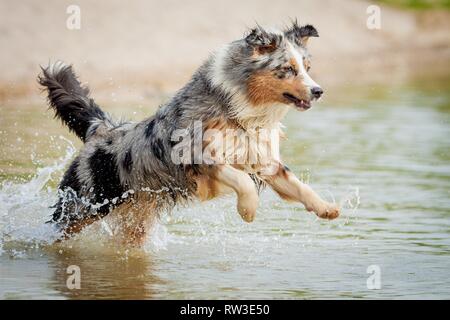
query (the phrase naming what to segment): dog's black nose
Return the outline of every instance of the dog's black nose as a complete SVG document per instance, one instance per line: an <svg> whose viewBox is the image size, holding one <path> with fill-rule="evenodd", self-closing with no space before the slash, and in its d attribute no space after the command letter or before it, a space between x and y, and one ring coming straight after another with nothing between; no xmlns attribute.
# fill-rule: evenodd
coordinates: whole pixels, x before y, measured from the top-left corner
<svg viewBox="0 0 450 320"><path fill-rule="evenodd" d="M315 87L311 88L311 94L312 94L314 98L319 99L323 93L323 92L322 88L318 87Z"/></svg>

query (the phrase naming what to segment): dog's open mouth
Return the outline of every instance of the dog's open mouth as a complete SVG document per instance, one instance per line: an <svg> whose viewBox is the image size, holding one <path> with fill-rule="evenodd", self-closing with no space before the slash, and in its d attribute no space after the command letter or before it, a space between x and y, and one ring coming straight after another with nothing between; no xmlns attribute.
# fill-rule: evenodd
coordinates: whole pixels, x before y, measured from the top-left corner
<svg viewBox="0 0 450 320"><path fill-rule="evenodd" d="M283 96L295 105L297 109L305 110L309 109L311 106L311 102L306 100L299 99L296 97L288 93L283 93Z"/></svg>

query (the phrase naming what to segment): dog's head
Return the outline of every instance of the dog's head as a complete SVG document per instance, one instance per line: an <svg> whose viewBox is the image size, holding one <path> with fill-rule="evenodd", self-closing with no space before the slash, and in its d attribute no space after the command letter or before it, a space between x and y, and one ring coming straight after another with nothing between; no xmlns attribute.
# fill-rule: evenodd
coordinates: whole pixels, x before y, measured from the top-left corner
<svg viewBox="0 0 450 320"><path fill-rule="evenodd" d="M252 106L257 107L268 105L279 104L291 105L300 110L308 110L311 106L311 101L319 99L323 92L321 88L308 74L310 67L310 59L307 49L307 45L309 37L318 37L318 31L311 25L299 26L295 21L291 27L283 31L268 31L259 26L253 29L241 40L233 42L228 48L221 64L223 82L230 86L243 88L243 93Z"/></svg>

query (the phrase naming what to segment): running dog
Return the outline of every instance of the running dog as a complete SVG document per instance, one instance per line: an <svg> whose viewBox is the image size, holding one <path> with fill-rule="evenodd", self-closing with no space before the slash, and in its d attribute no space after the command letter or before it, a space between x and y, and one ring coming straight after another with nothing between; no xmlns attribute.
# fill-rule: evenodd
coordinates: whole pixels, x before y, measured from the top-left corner
<svg viewBox="0 0 450 320"><path fill-rule="evenodd" d="M246 36L225 46L207 59L192 76L191 80L152 116L138 123L116 121L100 108L89 95L89 89L81 85L71 67L59 61L44 68L37 81L47 90L49 103L58 118L83 141L84 145L65 173L58 189L59 198L51 221L58 226L66 238L114 211L119 212L124 221L127 242L138 247L145 239L152 217L196 198L202 200L211 199L232 190L237 194L237 210L246 223L254 220L258 204L260 186L269 186L283 199L302 203L308 211L313 211L319 218L334 219L340 214L338 205L324 201L307 185L303 183L276 157L278 146L269 139L259 139L256 135L265 129L281 133L281 121L291 106L300 111L309 110L312 101L321 97L323 90L308 74L310 67L307 45L309 37L318 37L318 31L311 25L300 26L295 22L284 31L265 30L260 25L249 31ZM250 163L229 161L229 156L221 157L222 161L199 161L192 150L204 151L214 145L213 153L222 152L222 139L204 139L199 142L191 136L199 133L204 135L209 129L220 134L234 129L254 139L252 143L239 143L225 146L227 150L256 160ZM181 161L174 161L174 151L179 145L179 130L186 133L184 145L190 147ZM194 128L193 121L200 121L201 125Z"/></svg>

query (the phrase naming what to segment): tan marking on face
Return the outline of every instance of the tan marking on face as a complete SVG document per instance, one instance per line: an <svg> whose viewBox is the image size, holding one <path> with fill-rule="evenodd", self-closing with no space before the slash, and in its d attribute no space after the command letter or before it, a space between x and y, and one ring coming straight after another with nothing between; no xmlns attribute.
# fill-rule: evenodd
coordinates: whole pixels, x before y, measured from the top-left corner
<svg viewBox="0 0 450 320"><path fill-rule="evenodd" d="M290 101L283 97L283 93L288 93L298 98L298 99L309 100L309 96L307 88L302 82L300 77L289 77L281 80L269 71L262 71L264 72L257 73L251 76L247 82L248 96L249 102L255 106L276 103L290 103Z"/></svg>
<svg viewBox="0 0 450 320"><path fill-rule="evenodd" d="M309 59L308 58L304 58L306 59L303 59L303 64L306 71L308 71L310 69L311 65L311 63Z"/></svg>
<svg viewBox="0 0 450 320"><path fill-rule="evenodd" d="M292 68L296 71L294 72L298 73L299 67L295 58L291 58L289 61L290 66L292 66Z"/></svg>

